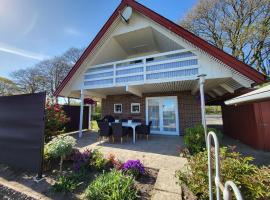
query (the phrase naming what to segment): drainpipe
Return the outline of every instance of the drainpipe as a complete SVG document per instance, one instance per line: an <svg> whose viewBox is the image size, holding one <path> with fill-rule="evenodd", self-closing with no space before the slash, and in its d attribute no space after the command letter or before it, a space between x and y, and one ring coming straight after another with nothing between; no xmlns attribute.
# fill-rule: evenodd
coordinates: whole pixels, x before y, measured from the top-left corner
<svg viewBox="0 0 270 200"><path fill-rule="evenodd" d="M200 92L201 108L201 112L202 124L204 128L205 137L205 141L207 145L207 128L206 124L205 109L205 102L204 89L205 77L206 75L204 74L202 74L198 76L199 80Z"/></svg>
<svg viewBox="0 0 270 200"><path fill-rule="evenodd" d="M79 129L79 138L83 137L82 136L83 122L83 117L84 103L84 92L82 88L81 91L81 97L80 101L81 99L80 110L80 114Z"/></svg>

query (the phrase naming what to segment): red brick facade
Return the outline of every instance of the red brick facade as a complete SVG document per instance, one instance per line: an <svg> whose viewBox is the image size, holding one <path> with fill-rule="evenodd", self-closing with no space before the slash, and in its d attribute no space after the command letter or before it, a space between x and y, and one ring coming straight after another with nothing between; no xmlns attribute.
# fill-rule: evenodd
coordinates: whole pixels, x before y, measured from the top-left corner
<svg viewBox="0 0 270 200"><path fill-rule="evenodd" d="M102 100L102 116L107 115L108 114L120 119L126 119L130 118L135 119L140 119L145 121L145 117L146 113L145 108L146 97L174 96L177 96L178 102L179 117L180 123L179 122L181 135L184 133L185 128L193 126L196 124L201 123L201 119L200 104L199 100L196 100L196 97L191 95L190 92L169 92L165 93L155 93L143 94L142 98L131 94L119 95L113 95L107 96L107 98ZM131 113L131 103L140 103L140 113L137 114ZM114 113L114 104L118 104L116 103L122 104L122 113Z"/></svg>

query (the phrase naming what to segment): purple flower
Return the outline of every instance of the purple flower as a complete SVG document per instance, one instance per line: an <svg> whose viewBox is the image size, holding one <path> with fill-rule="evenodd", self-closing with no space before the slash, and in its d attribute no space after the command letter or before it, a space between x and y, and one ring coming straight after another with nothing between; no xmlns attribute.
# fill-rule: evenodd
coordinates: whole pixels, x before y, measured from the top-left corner
<svg viewBox="0 0 270 200"><path fill-rule="evenodd" d="M73 164L73 169L76 171L80 171L80 169L89 163L91 151L87 149L83 152L82 153L78 151L79 152L77 152L72 156Z"/></svg>
<svg viewBox="0 0 270 200"><path fill-rule="evenodd" d="M122 170L126 172L130 173L136 177L140 175L146 174L145 173L145 169L143 165L140 161L141 160L130 160L126 161L123 165Z"/></svg>

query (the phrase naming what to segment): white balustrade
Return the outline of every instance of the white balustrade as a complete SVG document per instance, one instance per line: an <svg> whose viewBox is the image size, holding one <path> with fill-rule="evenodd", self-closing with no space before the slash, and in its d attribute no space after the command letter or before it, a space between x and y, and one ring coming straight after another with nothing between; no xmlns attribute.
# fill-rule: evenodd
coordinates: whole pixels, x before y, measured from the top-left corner
<svg viewBox="0 0 270 200"><path fill-rule="evenodd" d="M138 84L151 83L162 82L168 80L172 81L193 79L197 77L199 65L198 64L198 58L193 52L185 50L178 50L169 52L157 54L136 58L103 64L89 67L85 72L84 77L84 88L96 88L118 86L124 86L128 84Z"/></svg>

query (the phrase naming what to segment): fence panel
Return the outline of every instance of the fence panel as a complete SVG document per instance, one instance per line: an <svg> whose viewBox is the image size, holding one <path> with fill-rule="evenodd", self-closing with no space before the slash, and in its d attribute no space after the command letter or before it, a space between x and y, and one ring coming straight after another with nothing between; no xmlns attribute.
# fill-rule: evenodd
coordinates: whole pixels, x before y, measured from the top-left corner
<svg viewBox="0 0 270 200"><path fill-rule="evenodd" d="M63 105L63 109L68 117L71 119L70 120L65 126L66 129L65 132L69 132L78 131L79 129L80 111L80 106ZM84 106L83 121L83 129L88 129L89 125L89 106Z"/></svg>
<svg viewBox="0 0 270 200"><path fill-rule="evenodd" d="M0 162L5 163L9 165L27 170L38 173L41 173L42 169L42 162L44 142L44 114L46 95L45 93L39 93L35 94L19 95L12 96L0 97Z"/></svg>

